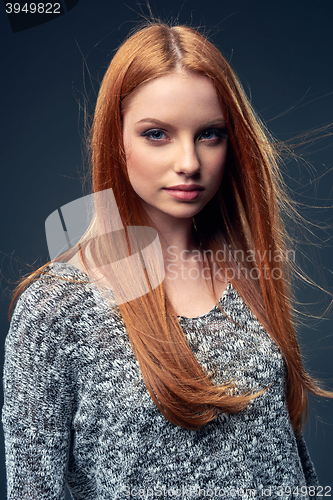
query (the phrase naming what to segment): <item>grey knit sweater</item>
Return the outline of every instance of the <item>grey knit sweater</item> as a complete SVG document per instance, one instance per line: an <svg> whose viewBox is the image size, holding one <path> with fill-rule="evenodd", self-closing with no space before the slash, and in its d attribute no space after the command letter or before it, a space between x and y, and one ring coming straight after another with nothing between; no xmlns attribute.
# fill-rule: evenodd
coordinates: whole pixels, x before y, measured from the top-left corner
<svg viewBox="0 0 333 500"><path fill-rule="evenodd" d="M2 415L5 437L8 485L8 499L63 500L66 482L74 500L94 500L141 498L176 498L201 499L209 497L231 499L272 498L315 498L317 478L302 436L295 439L286 405L284 383L284 360L279 350L230 283L220 301L224 314L216 306L208 313L194 319L179 317L180 322L191 348L205 371L216 370L215 381L219 384L234 378L237 390L270 388L242 411L235 414L220 414L215 420L197 432L174 426L157 409L148 394L121 319L110 308L104 297L86 275L66 263L50 264L48 274L43 275L24 292L15 309L5 347L4 385L5 397Z"/></svg>

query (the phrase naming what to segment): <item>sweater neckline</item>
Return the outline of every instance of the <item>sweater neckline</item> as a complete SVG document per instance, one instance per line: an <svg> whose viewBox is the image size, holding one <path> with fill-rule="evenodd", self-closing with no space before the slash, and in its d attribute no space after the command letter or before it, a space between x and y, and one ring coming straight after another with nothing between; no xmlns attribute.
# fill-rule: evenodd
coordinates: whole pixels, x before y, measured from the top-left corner
<svg viewBox="0 0 333 500"><path fill-rule="evenodd" d="M218 304L222 307L222 304L226 299L233 287L231 282L228 282L227 286L219 300L218 303L213 306L211 310L201 315L194 317L189 317L181 315L177 315L178 319L186 321L193 321L203 319L220 310ZM91 278L83 271L65 261L63 262L53 262L50 264L50 268L56 267L60 266L62 268L59 274L66 274L66 272L72 275L74 274L82 276L91 283Z"/></svg>
<svg viewBox="0 0 333 500"><path fill-rule="evenodd" d="M217 304L214 305L211 310L206 313L203 314L195 317L188 317L180 315L177 315L177 318L186 321L193 321L202 319L207 317L211 315L215 312L221 311L220 310L218 304L222 307L222 303L225 301L227 296L233 288L231 282L228 282L227 286Z"/></svg>

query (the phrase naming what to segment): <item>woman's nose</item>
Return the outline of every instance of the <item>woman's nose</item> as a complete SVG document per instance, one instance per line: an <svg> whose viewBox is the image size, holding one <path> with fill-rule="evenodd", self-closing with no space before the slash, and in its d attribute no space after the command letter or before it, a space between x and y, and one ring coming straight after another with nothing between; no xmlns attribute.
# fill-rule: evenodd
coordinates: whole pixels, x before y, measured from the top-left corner
<svg viewBox="0 0 333 500"><path fill-rule="evenodd" d="M187 176L192 176L196 174L200 171L200 163L198 155L196 149L196 145L191 141L186 141L180 145L177 151L175 160L174 167L175 172L179 173L183 173Z"/></svg>

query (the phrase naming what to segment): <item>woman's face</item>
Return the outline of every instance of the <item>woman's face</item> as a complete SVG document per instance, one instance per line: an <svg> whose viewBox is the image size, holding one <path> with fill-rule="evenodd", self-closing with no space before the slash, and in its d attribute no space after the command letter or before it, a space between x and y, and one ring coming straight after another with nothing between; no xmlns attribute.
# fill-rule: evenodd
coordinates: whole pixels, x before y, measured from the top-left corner
<svg viewBox="0 0 333 500"><path fill-rule="evenodd" d="M156 223L166 215L173 218L191 218L201 210L216 193L222 180L227 151L226 123L213 85L208 77L194 73L171 73L147 83L132 94L123 114L123 138L129 178L132 185L149 217Z"/></svg>

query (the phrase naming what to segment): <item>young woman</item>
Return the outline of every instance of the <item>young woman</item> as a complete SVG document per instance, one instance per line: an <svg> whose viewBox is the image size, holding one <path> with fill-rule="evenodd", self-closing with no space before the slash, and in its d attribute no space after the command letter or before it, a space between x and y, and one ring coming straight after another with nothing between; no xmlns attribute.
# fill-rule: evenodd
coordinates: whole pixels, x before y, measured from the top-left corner
<svg viewBox="0 0 333 500"><path fill-rule="evenodd" d="M76 500L170 497L201 499L207 496L242 499L260 496L310 498L322 493L301 432L308 392L330 397L304 371L294 330L290 283L293 261L280 210L294 210L285 193L278 167L277 147L251 108L236 77L218 50L204 37L189 27L152 24L132 35L117 51L103 80L97 102L91 137L95 214L88 231L77 246L24 281L16 293L17 302L6 342L4 424L7 457L8 499L63 499L65 483Z"/></svg>

